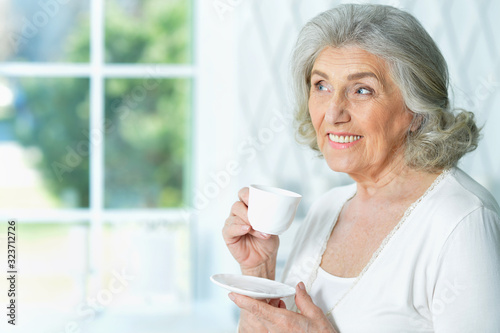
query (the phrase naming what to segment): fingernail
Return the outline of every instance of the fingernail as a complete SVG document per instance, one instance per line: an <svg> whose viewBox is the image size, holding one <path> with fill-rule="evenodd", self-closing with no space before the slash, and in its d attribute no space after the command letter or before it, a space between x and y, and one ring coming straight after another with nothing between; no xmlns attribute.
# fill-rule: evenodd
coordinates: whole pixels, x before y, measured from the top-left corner
<svg viewBox="0 0 500 333"><path fill-rule="evenodd" d="M249 225L243 225L242 228L242 230L247 231L251 228L250 227Z"/></svg>
<svg viewBox="0 0 500 333"><path fill-rule="evenodd" d="M231 300L232 301L236 300L235 299L235 297L233 293L229 293L228 296Z"/></svg>
<svg viewBox="0 0 500 333"><path fill-rule="evenodd" d="M298 287L300 288L298 289L305 290L305 286L303 282L299 282Z"/></svg>
<svg viewBox="0 0 500 333"><path fill-rule="evenodd" d="M265 233L261 233L263 232L260 233L263 238L267 238L271 235Z"/></svg>

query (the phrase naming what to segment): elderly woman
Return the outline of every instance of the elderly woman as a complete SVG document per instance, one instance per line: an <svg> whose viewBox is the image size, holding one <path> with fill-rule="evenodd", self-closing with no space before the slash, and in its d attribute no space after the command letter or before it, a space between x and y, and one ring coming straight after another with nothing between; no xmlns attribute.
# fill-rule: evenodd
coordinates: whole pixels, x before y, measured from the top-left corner
<svg viewBox="0 0 500 333"><path fill-rule="evenodd" d="M242 309L239 329L243 332L500 332L500 207L487 191L456 166L462 156L476 148L479 134L471 112L452 109L448 96L448 75L446 63L436 45L417 20L408 13L388 6L370 5L344 5L315 16L300 32L292 60L297 107L298 132L312 148L319 151L332 171L347 173L356 183L330 190L313 205L298 233L283 275L285 284L297 286L295 299L264 302L233 293L228 296ZM241 190L223 229L224 240L244 274L274 279L278 237L262 234L252 229L247 218L248 189Z"/></svg>

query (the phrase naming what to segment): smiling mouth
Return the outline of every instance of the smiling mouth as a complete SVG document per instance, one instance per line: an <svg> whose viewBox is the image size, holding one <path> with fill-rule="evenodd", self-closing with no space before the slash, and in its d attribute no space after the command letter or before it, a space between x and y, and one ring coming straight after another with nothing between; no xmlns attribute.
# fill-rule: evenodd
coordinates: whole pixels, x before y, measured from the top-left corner
<svg viewBox="0 0 500 333"><path fill-rule="evenodd" d="M363 137L361 136L339 136L331 133L328 135L330 140L336 143L351 143L359 140Z"/></svg>

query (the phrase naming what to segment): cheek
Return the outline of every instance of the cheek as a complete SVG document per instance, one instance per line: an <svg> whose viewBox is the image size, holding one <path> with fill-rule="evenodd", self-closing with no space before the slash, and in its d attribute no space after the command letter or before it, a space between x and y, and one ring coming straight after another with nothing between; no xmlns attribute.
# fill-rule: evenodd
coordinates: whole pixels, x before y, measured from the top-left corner
<svg viewBox="0 0 500 333"><path fill-rule="evenodd" d="M316 132L318 132L319 128L321 124L321 120L322 118L320 110L314 102L315 101L309 100L308 106L309 110L309 114L311 119L311 121Z"/></svg>
<svg viewBox="0 0 500 333"><path fill-rule="evenodd" d="M388 130L386 135L390 135L393 137L397 140L404 140L406 134L410 128L411 123L413 116L407 112L401 112L393 121L393 125L389 132Z"/></svg>

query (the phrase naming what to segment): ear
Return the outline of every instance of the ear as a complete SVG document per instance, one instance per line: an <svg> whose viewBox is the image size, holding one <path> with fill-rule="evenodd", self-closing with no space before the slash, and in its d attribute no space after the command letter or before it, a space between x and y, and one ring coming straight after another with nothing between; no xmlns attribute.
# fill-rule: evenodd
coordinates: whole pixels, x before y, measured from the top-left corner
<svg viewBox="0 0 500 333"><path fill-rule="evenodd" d="M409 129L410 133L412 133L418 130L421 126L423 122L424 116L421 114L414 113L412 112L414 111L409 111L411 112L414 114L413 118L410 124L410 128Z"/></svg>

